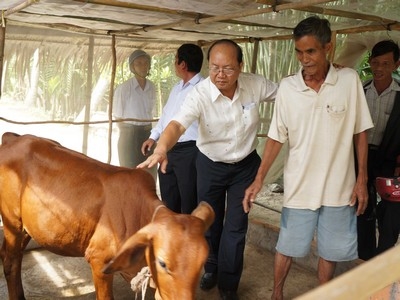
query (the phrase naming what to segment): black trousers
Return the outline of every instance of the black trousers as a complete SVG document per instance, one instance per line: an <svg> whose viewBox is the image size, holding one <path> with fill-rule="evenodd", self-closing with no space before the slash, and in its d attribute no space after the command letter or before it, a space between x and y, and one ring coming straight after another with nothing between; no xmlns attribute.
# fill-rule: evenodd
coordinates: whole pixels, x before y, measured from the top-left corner
<svg viewBox="0 0 400 300"><path fill-rule="evenodd" d="M375 185L375 181L376 175L374 172L374 165L377 160L377 148L369 145L368 156L368 180L367 184L368 192L368 205L364 213L357 217L358 248L358 255L360 259L367 260L375 256L377 243L376 236L376 216L377 194Z"/></svg>
<svg viewBox="0 0 400 300"><path fill-rule="evenodd" d="M196 161L198 150L195 141L190 141L186 142L178 143L167 153L168 162L165 174L158 170L161 199L166 203L167 207L175 212L189 214L197 207L197 178Z"/></svg>
<svg viewBox="0 0 400 300"><path fill-rule="evenodd" d="M393 202L385 200L381 200L378 205L377 210L378 230L379 234L377 252L375 253L379 254L385 251L394 246L397 242L399 236L400 230L400 202Z"/></svg>
<svg viewBox="0 0 400 300"><path fill-rule="evenodd" d="M254 179L261 161L256 151L254 151L240 162L233 164L214 162L200 152L197 159L198 183L198 197L199 201L206 201L213 207L216 217L214 222L206 234L210 249L209 256L205 266L205 272L218 273L218 288L226 290L237 290L243 269L245 242L248 225L248 214L245 213L242 206L242 201L244 197L244 192Z"/></svg>

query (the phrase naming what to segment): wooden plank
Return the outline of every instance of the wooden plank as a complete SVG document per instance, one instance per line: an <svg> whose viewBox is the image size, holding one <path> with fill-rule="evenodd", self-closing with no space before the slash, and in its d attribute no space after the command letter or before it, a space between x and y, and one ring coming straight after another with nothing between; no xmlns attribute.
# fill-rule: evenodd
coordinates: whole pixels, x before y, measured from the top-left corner
<svg viewBox="0 0 400 300"><path fill-rule="evenodd" d="M309 300L322 299L326 300L339 299L367 299L372 295L400 279L400 268L398 267L400 263L400 247L396 246L391 249L347 272L327 283L311 291L306 293L299 297L295 298L297 300Z"/></svg>

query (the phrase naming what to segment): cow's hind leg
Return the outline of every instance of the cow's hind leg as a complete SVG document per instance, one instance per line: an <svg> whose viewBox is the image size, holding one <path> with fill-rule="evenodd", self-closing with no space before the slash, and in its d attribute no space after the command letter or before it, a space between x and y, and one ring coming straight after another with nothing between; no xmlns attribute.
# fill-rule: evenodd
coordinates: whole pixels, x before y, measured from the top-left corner
<svg viewBox="0 0 400 300"><path fill-rule="evenodd" d="M21 232L14 232L8 228L5 223L3 227L4 234L4 238L0 253L3 264L3 269L4 273L7 283L9 298L9 300L21 300L25 299L22 283L21 272L22 263L23 251L31 238L25 231Z"/></svg>

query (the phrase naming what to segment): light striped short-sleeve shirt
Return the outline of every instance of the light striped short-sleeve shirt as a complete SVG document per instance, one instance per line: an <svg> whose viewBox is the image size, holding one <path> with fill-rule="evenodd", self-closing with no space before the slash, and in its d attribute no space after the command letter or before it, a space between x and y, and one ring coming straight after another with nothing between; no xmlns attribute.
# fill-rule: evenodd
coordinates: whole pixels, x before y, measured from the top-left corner
<svg viewBox="0 0 400 300"><path fill-rule="evenodd" d="M365 85L366 93L366 97L368 105L374 125L374 127L369 130L368 135L368 143L379 146L383 138L384 132L389 118L394 105L396 94L400 89L399 84L393 80L391 84L384 92L379 95L372 81Z"/></svg>

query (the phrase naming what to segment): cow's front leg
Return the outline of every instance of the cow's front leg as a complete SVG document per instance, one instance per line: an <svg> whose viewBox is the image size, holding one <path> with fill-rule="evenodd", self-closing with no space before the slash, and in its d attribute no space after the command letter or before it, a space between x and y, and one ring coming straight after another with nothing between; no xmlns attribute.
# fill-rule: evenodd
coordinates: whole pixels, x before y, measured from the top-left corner
<svg viewBox="0 0 400 300"><path fill-rule="evenodd" d="M113 274L105 274L102 272L103 264L96 264L92 262L90 262L92 273L93 280L96 292L96 299L99 300L112 300L114 299L113 294Z"/></svg>

